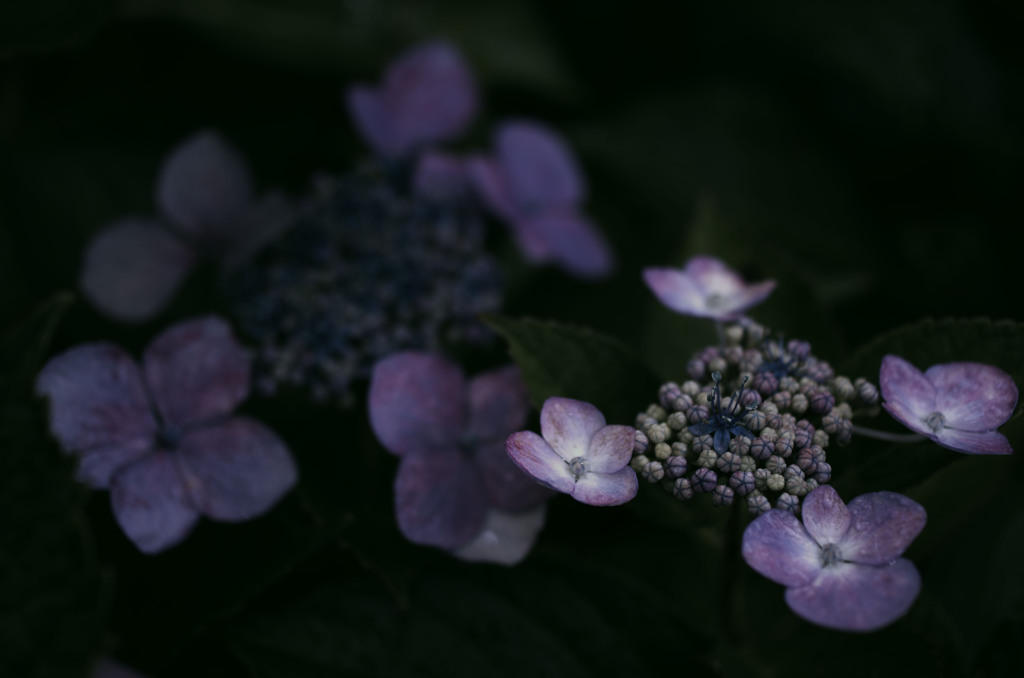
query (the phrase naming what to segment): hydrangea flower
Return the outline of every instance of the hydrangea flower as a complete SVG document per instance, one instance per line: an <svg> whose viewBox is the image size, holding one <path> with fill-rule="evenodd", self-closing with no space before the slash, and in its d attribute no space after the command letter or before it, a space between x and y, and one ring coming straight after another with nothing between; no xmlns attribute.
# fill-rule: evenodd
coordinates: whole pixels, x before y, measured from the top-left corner
<svg viewBox="0 0 1024 678"><path fill-rule="evenodd" d="M662 304L679 313L722 321L732 321L740 319L746 310L764 301L772 292L776 283L772 280L748 284L736 273L719 260L709 256L699 255L690 259L682 269L653 267L643 270L643 276L646 283Z"/></svg>
<svg viewBox="0 0 1024 678"><path fill-rule="evenodd" d="M215 132L205 131L193 136L171 151L163 163L156 185L156 202L160 211L160 217L129 217L116 221L98 233L87 246L79 281L84 296L104 314L122 322L141 322L152 318L166 306L201 257L213 258L229 270L244 261L284 230L291 221L291 207L282 194L271 193L257 200L249 171L242 157Z"/></svg>
<svg viewBox="0 0 1024 678"><path fill-rule="evenodd" d="M524 423L529 411L528 397L517 368L509 367L489 371L467 380L459 366L439 354L423 352L399 352L379 362L374 368L368 397L370 421L377 438L386 449L401 458L394 488L397 522L402 533L414 543L442 548L464 559L516 564L528 553L543 523L545 503L551 492L520 471L505 455L503 444L507 435Z"/></svg>
<svg viewBox="0 0 1024 678"><path fill-rule="evenodd" d="M802 511L803 523L789 511L774 509L763 514L750 523L743 535L742 554L749 565L764 576L787 587L785 600L796 614L817 625L847 631L871 631L886 626L905 614L920 590L920 576L911 561L899 557L924 527L927 517L924 508L905 496L890 492L875 492L856 497L847 507L831 486L824 485L814 490L804 499Z"/></svg>
<svg viewBox="0 0 1024 678"><path fill-rule="evenodd" d="M232 412L250 393L250 359L222 319L210 316L179 323L160 334L145 351L141 367L122 349L109 343L85 344L71 349L49 360L36 379L36 392L50 399L50 429L65 451L79 457L78 479L98 489L109 488L113 513L127 536L144 553L156 553L175 545L186 537L201 516L228 522L249 520L269 510L297 481L297 468L286 445L266 425Z"/></svg>
<svg viewBox="0 0 1024 678"><path fill-rule="evenodd" d="M479 106L477 90L472 74L456 48L447 42L430 42L413 47L402 54L389 66L379 87L355 86L349 89L346 95L347 104L357 129L366 142L379 154L392 159L405 156L425 146L458 137L475 115Z"/></svg>
<svg viewBox="0 0 1024 678"><path fill-rule="evenodd" d="M892 416L912 430L926 436L938 444L950 449L970 454L1011 454L1013 450L1007 438L995 430L1013 415L1018 399L1018 389L1009 374L991 365L969 362L934 364L923 373L907 361L895 355L887 355L883 359L880 371L880 386L884 401L882 405Z"/></svg>
<svg viewBox="0 0 1024 678"><path fill-rule="evenodd" d="M613 252L604 237L579 210L587 192L584 180L574 157L563 139L548 127L530 121L513 121L501 125L495 133L495 153L493 157L476 156L467 160L470 181L486 206L510 227L524 255L534 263L555 262L571 273L584 278L598 278L610 274L615 264Z"/></svg>
<svg viewBox="0 0 1024 678"><path fill-rule="evenodd" d="M511 459L524 471L554 490L569 494L582 503L601 506L622 504L634 498L639 487L635 471L628 465L632 455L636 430L629 426L607 425L603 414L591 404L567 398L553 397L546 400L541 411L541 436L529 430L514 433L505 441L505 449Z"/></svg>

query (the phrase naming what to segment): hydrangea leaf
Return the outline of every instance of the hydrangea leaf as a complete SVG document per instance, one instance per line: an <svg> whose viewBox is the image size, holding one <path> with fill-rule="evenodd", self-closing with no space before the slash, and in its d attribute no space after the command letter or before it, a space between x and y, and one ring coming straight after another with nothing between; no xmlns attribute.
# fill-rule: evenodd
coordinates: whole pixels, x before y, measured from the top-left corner
<svg viewBox="0 0 1024 678"><path fill-rule="evenodd" d="M567 397L591 403L605 414L609 423L632 422L639 403L646 403L657 391L659 383L657 378L640 358L625 344L617 339L589 329L554 322L527 318L516 319L500 316L485 316L484 321L508 341L510 353L519 366L530 393L532 405L539 410L546 399L552 396Z"/></svg>

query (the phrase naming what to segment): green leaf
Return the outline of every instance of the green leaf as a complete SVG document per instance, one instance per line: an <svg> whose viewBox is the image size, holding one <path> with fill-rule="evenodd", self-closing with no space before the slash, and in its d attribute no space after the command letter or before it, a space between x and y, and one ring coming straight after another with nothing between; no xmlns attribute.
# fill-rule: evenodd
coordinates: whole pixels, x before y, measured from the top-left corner
<svg viewBox="0 0 1024 678"><path fill-rule="evenodd" d="M572 398L592 403L604 413L610 422L632 422L637 412L643 411L657 396L659 380L636 354L623 342L589 329L534 319L514 319L498 316L487 316L483 320L508 341L511 354L518 365L529 389L532 403L538 410L548 397L557 396Z"/></svg>

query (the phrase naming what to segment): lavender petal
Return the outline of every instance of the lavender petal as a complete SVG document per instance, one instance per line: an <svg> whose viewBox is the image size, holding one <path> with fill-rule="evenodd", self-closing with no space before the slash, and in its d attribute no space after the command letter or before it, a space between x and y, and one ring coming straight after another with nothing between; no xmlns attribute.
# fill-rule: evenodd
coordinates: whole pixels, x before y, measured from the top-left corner
<svg viewBox="0 0 1024 678"><path fill-rule="evenodd" d="M587 402L557 397L551 397L546 400L542 406L540 418L541 434L555 452L566 461L587 455L590 442L596 433L605 426L606 421L602 413L594 406Z"/></svg>
<svg viewBox="0 0 1024 678"><path fill-rule="evenodd" d="M850 513L835 489L828 485L823 485L810 492L803 500L802 511L803 522L807 531L820 547L829 544L836 544L843 538L850 526L851 518Z"/></svg>
<svg viewBox="0 0 1024 678"><path fill-rule="evenodd" d="M635 472L631 467L627 466L613 473L586 472L575 482L575 487L571 494L576 500L589 505L602 506L620 505L631 500L636 496L638 489L638 480Z"/></svg>
<svg viewBox="0 0 1024 678"><path fill-rule="evenodd" d="M1001 369L986 364L965 362L931 365L923 375L934 386L936 394L936 409L943 414L946 426L964 431L988 431L993 430L1008 420L1016 407L1019 392L1011 376Z"/></svg>
<svg viewBox="0 0 1024 678"><path fill-rule="evenodd" d="M933 441L949 449L970 454L1013 454L1013 449L1008 439L1002 434L996 431L979 432L967 431L960 431L949 428L944 428L931 436Z"/></svg>
<svg viewBox="0 0 1024 678"><path fill-rule="evenodd" d="M493 509L489 510L483 528L477 536L467 544L453 551L453 555L462 560L472 562L487 562L510 566L515 565L522 561L532 548L545 521L546 507L542 505L530 511L519 513L508 513Z"/></svg>
<svg viewBox="0 0 1024 678"><path fill-rule="evenodd" d="M527 474L546 486L559 492L568 493L572 492L575 486L575 480L566 462L542 437L531 431L522 431L511 434L505 441L505 451L513 462Z"/></svg>
<svg viewBox="0 0 1024 678"><path fill-rule="evenodd" d="M530 411L529 395L518 368L513 365L479 374L468 382L469 415L466 435L468 439L484 441L504 441L508 434L523 426Z"/></svg>
<svg viewBox="0 0 1024 678"><path fill-rule="evenodd" d="M850 523L849 529L838 544L844 560L869 565L882 565L899 557L924 527L927 517L923 507L906 496L892 492L883 491L860 495L849 503Z"/></svg>
<svg viewBox="0 0 1024 678"><path fill-rule="evenodd" d="M894 355L885 355L880 368L879 381L882 398L889 404L897 405L901 410L901 414L908 413L914 420L923 420L936 410L936 393L934 385L915 367L904 359ZM896 417L909 427L917 429L901 417Z"/></svg>
<svg viewBox="0 0 1024 678"><path fill-rule="evenodd" d="M498 161L506 175L520 211L541 210L548 207L575 206L583 202L586 190L581 172L571 151L560 135L550 128L535 122L518 120L501 124L495 135L495 144Z"/></svg>
<svg viewBox="0 0 1024 678"><path fill-rule="evenodd" d="M627 465L631 459L636 432L633 427L621 425L608 425L597 431L591 440L586 457L588 471L600 473L615 473Z"/></svg>
<svg viewBox="0 0 1024 678"><path fill-rule="evenodd" d="M742 541L742 554L747 563L755 570L769 579L785 586L803 586L813 582L822 569L821 550L797 518L789 511L774 509L759 516L745 529Z"/></svg>
<svg viewBox="0 0 1024 678"><path fill-rule="evenodd" d="M544 502L554 494L551 489L539 483L536 479L519 468L506 451L504 441L479 445L474 453L488 495L489 503L492 507L501 511L514 513L533 508ZM564 464L559 458L559 463Z"/></svg>
<svg viewBox="0 0 1024 678"><path fill-rule="evenodd" d="M110 499L115 518L128 538L144 553L153 554L171 547L183 540L193 528L199 517L199 513L193 505L177 468L173 453L156 452L128 466L123 468L114 475L110 484Z"/></svg>

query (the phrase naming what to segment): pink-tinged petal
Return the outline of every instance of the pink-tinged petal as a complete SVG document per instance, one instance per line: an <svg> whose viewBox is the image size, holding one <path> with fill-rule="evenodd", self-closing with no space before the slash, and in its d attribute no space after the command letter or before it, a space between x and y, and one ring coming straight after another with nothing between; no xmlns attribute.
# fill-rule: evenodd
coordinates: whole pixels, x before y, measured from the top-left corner
<svg viewBox="0 0 1024 678"><path fill-rule="evenodd" d="M398 154L404 154L421 146L449 140L459 135L468 125L478 110L478 96L475 81L460 53L450 43L432 42L413 47L398 57L385 74L382 92L384 110L392 122L394 136L392 144Z"/></svg>
<svg viewBox="0 0 1024 678"><path fill-rule="evenodd" d="M467 420L466 387L464 375L458 366L441 355L423 352L402 352L390 356L376 363L371 378L368 399L368 406L371 425L378 439L385 448L398 456L414 450L450 448L458 444L465 429Z"/></svg>
<svg viewBox="0 0 1024 678"><path fill-rule="evenodd" d="M529 395L518 368L513 365L478 374L468 382L469 418L465 436L472 441L503 441L511 433L523 426L530 411Z"/></svg>
<svg viewBox="0 0 1024 678"><path fill-rule="evenodd" d="M126 535L142 552L150 554L159 552L177 544L187 536L199 518L199 513L191 503L191 498L182 481L172 452L156 452L120 470L112 479L110 486L110 495L113 512L117 521Z"/></svg>
<svg viewBox="0 0 1024 678"><path fill-rule="evenodd" d="M200 429L187 434L180 440L177 450L180 474L196 508L204 515L216 520L233 522L247 520L263 514L281 499L297 482L297 467L285 443L271 430L259 422L237 416L215 426Z"/></svg>
<svg viewBox="0 0 1024 678"><path fill-rule="evenodd" d="M75 476L78 481L86 484L96 489L107 489L114 474L122 468L144 457L155 449L155 442L153 436L120 442L100 447L93 448L79 456L79 461Z"/></svg>
<svg viewBox="0 0 1024 678"><path fill-rule="evenodd" d="M532 548L545 521L547 507L541 506L533 510L522 513L507 513L495 510L488 511L483 529L473 540L464 546L453 551L453 555L462 560L472 562L487 562L510 566L515 565L522 561Z"/></svg>
<svg viewBox="0 0 1024 678"><path fill-rule="evenodd" d="M747 526L742 539L742 554L747 563L755 570L769 579L785 586L802 586L813 582L822 569L821 550L798 519L788 511L773 509L759 516Z"/></svg>
<svg viewBox="0 0 1024 678"><path fill-rule="evenodd" d="M705 296L715 294L725 297L731 297L743 291L746 287L745 280L719 259L704 255L697 255L688 260L683 269L683 273L688 276Z"/></svg>
<svg viewBox="0 0 1024 678"><path fill-rule="evenodd" d="M902 416L908 413L916 420L923 420L936 410L936 391L932 383L915 367L907 361L895 355L885 355L882 361L879 377L879 384L883 400L891 404L897 405ZM902 422L915 430L920 430L902 417L898 416Z"/></svg>
<svg viewBox="0 0 1024 678"><path fill-rule="evenodd" d="M828 485L823 485L815 489L805 497L801 511L805 528L818 545L823 547L829 544L836 544L843 538L850 526L850 514L845 504L839 496L835 489Z"/></svg>
<svg viewBox="0 0 1024 678"><path fill-rule="evenodd" d="M552 129L537 123L525 121L517 121L504 124L496 131L495 142L497 159L508 180L518 212L526 215L554 207L570 207L578 205L584 199L586 190L581 172L573 155L563 138Z"/></svg>
<svg viewBox="0 0 1024 678"><path fill-rule="evenodd" d="M890 565L878 567L841 563L824 568L820 576L809 585L787 589L785 599L790 608L801 617L817 625L840 630L865 632L877 630L902 617L912 605L920 590L920 576L911 562L900 558Z"/></svg>
<svg viewBox="0 0 1024 678"><path fill-rule="evenodd" d="M36 379L35 392L50 399L50 431L66 451L83 454L102 448L114 449L123 447L130 450L153 441L157 431L157 424L153 416L141 375L135 362L125 351L111 344L99 343L76 347L54 357L42 369Z"/></svg>
<svg viewBox="0 0 1024 678"><path fill-rule="evenodd" d="M587 455L590 442L596 433L605 426L606 420L602 413L590 403L561 397L550 397L543 403L540 418L541 434L554 451L566 461Z"/></svg>
<svg viewBox="0 0 1024 678"><path fill-rule="evenodd" d="M253 199L254 190L248 168L242 156L217 133L205 130L191 137L171 151L166 158L160 171L156 189L156 202L162 212L182 231L201 241L220 243L236 226L236 221Z"/></svg>
<svg viewBox="0 0 1024 678"><path fill-rule="evenodd" d="M283 193L274 191L264 196L246 210L236 223L236 228L225 242L221 260L222 268L227 272L233 271L250 260L264 248L280 238L294 223L296 216L296 209Z"/></svg>
<svg viewBox="0 0 1024 678"><path fill-rule="evenodd" d="M978 432L957 430L945 428L931 435L933 441L949 449L970 454L1013 454L1013 449L1008 439L1002 434L996 431Z"/></svg>
<svg viewBox="0 0 1024 678"><path fill-rule="evenodd" d="M638 480L635 472L632 468L627 466L614 473L585 472L576 482L575 487L571 494L576 500L586 504L597 506L607 506L618 505L628 502L636 496L638 489Z"/></svg>
<svg viewBox="0 0 1024 678"><path fill-rule="evenodd" d="M945 426L965 431L992 431L1008 420L1016 407L1018 396L1018 389L1009 374L991 365L967 362L934 365L927 369L923 376L934 386L936 395L936 410L944 414Z"/></svg>
<svg viewBox="0 0 1024 678"><path fill-rule="evenodd" d="M631 459L636 434L636 430L630 426L618 425L608 425L597 431L590 443L586 457L587 471L602 473L615 473L627 465Z"/></svg>
<svg viewBox="0 0 1024 678"><path fill-rule="evenodd" d="M163 309L180 287L196 262L196 253L157 221L140 219L124 219L103 230L92 239L85 251L79 282L83 295L102 313L120 322L142 322L153 317Z"/></svg>
<svg viewBox="0 0 1024 678"><path fill-rule="evenodd" d="M644 281L661 303L671 310L684 314L702 317L715 317L708 314L702 292L690 277L678 269L666 268L646 268L643 272Z"/></svg>
<svg viewBox="0 0 1024 678"><path fill-rule="evenodd" d="M513 196L505 174L494 159L481 156L472 156L466 160L466 173L471 186L484 206L497 216L509 223L518 217Z"/></svg>
<svg viewBox="0 0 1024 678"><path fill-rule="evenodd" d="M464 197L468 189L468 180L466 163L462 158L449 154L429 151L422 154L419 158L413 173L412 186L415 194L436 200L455 200Z"/></svg>
<svg viewBox="0 0 1024 678"><path fill-rule="evenodd" d="M505 451L513 462L528 475L554 490L565 493L571 493L575 486L575 480L566 462L542 437L531 431L520 431L509 436L505 442Z"/></svg>
<svg viewBox="0 0 1024 678"><path fill-rule="evenodd" d="M363 139L373 150L382 155L393 156L398 154L398 140L395 135L391 117L385 106L381 95L377 90L362 86L349 88L346 94L346 103L354 125Z"/></svg>
<svg viewBox="0 0 1024 678"><path fill-rule="evenodd" d="M175 427L197 424L232 412L236 406L248 397L250 385L251 360L248 353L235 339L228 323L216 316L206 316L176 324L157 337L148 347L143 358L143 371L157 408L166 424Z"/></svg>
<svg viewBox="0 0 1024 678"><path fill-rule="evenodd" d="M504 441L488 443L477 447L474 453L488 496L490 505L498 510L515 513L533 508L543 503L553 495L552 490L540 483L517 466L506 452ZM564 467L564 461L558 460Z"/></svg>
<svg viewBox="0 0 1024 678"><path fill-rule="evenodd" d="M848 504L850 519L849 530L837 544L843 560L868 565L882 565L899 557L924 527L927 517L923 507L906 496L892 492L883 491L860 495Z"/></svg>
<svg viewBox="0 0 1024 678"><path fill-rule="evenodd" d="M934 431L927 425L923 419L917 416L900 402L896 400L882 403L882 407L894 418L913 431L934 439Z"/></svg>
<svg viewBox="0 0 1024 678"><path fill-rule="evenodd" d="M555 209L513 222L512 226L520 246L527 258L537 261L553 260L571 274L587 279L596 279L609 275L615 267L615 255L601 232L587 219L574 211L562 209Z"/></svg>
<svg viewBox="0 0 1024 678"><path fill-rule="evenodd" d="M410 452L403 456L399 467L394 486L396 515L399 529L411 542L446 549L454 549L465 545L478 535L483 527L487 512L487 497L480 474L470 458L454 449Z"/></svg>

